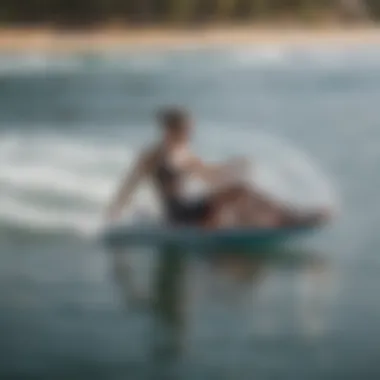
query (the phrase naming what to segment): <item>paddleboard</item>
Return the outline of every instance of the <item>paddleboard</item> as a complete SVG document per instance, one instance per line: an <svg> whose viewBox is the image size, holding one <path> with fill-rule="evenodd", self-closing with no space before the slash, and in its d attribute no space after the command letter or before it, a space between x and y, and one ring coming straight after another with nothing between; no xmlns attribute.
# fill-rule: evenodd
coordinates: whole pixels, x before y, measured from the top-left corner
<svg viewBox="0 0 380 380"><path fill-rule="evenodd" d="M245 247L263 245L273 245L282 244L290 240L315 231L316 227L267 228L225 228L210 230L197 227L172 227L161 225L150 226L138 225L119 225L110 227L105 231L102 237L105 244L111 246L121 246L128 247L132 246L149 247L157 247L165 245L174 245L184 248L211 248L216 249L241 246Z"/></svg>

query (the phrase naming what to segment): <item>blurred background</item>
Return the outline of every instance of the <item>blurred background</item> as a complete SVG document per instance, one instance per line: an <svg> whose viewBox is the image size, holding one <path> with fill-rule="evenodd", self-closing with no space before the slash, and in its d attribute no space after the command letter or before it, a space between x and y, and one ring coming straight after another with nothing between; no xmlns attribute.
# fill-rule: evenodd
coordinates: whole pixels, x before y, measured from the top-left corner
<svg viewBox="0 0 380 380"><path fill-rule="evenodd" d="M22 3L17 1L3 0L1 7L0 20L5 23L15 24L56 25L60 26L81 27L95 25L106 22L135 23L163 23L178 22L182 24L195 25L205 22L216 21L234 22L241 21L258 21L279 19L302 20L308 20L317 19L321 21L331 18L337 20L357 20L371 18L375 19L379 16L380 6L376 0L234 0L212 0L207 1L193 0L102 0L92 1L34 0Z"/></svg>
<svg viewBox="0 0 380 380"><path fill-rule="evenodd" d="M377 229L380 221L379 170L380 33L377 28L380 3L374 0L229 0L199 1L185 0L1 1L0 10L0 379L249 379L336 379L379 378L380 301L377 293L380 286L380 239ZM137 150L156 137L153 115L160 105L185 105L193 114L199 127L194 148L205 158L219 159L242 154L255 160L257 180L270 191L310 205L333 200L340 203L340 218L322 232L272 251L238 252L178 252L143 249L109 250L91 233L101 220L101 214ZM155 198L146 187L137 196L132 209L155 209Z"/></svg>

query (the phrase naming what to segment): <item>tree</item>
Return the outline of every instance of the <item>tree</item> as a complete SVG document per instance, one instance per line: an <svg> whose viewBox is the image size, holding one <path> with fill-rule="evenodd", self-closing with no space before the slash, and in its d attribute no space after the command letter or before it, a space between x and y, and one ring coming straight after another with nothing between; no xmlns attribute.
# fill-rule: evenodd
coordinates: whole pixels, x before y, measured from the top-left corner
<svg viewBox="0 0 380 380"><path fill-rule="evenodd" d="M215 13L216 19L221 20L230 20L235 18L234 11L235 9L236 11L237 4L237 0L217 0L216 5Z"/></svg>
<svg viewBox="0 0 380 380"><path fill-rule="evenodd" d="M167 14L169 21L179 23L185 23L189 22L193 18L196 5L197 5L197 0L169 0L169 8Z"/></svg>

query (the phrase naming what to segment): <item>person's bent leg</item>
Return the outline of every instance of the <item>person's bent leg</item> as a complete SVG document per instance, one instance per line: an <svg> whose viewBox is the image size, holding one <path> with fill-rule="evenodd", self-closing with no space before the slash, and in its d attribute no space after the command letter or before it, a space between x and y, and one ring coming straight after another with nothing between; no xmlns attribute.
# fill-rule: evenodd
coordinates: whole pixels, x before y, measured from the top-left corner
<svg viewBox="0 0 380 380"><path fill-rule="evenodd" d="M242 185L235 185L228 187L214 193L207 200L208 207L208 211L201 220L200 224L204 227L209 228L217 228L223 225L223 222L226 210L236 211L237 203L245 197L248 197L250 193L248 189Z"/></svg>

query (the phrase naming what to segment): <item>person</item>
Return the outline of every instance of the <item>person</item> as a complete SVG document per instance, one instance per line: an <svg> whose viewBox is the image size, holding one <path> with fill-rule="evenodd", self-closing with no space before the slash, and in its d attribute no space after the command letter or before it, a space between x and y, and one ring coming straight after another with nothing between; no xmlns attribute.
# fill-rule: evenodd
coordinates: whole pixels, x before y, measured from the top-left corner
<svg viewBox="0 0 380 380"><path fill-rule="evenodd" d="M315 223L321 220L325 215L324 211L305 215L298 215L268 199L251 187L237 181L223 186L204 195L190 199L184 195L184 190L186 179L192 176L200 179L211 185L220 184L233 172L238 168L246 165L245 161L241 159L231 160L225 163L214 165L207 164L192 153L190 148L191 134L193 129L191 117L185 110L178 108L168 108L159 112L158 120L162 133L162 140L140 154L107 209L106 214L107 220L115 220L119 218L123 208L128 206L136 189L143 179L151 179L162 203L167 221L174 226L198 226L208 228L217 228L223 224L223 212L229 209L235 216L234 222L238 226L245 226L276 227L282 225L287 225Z"/></svg>
<svg viewBox="0 0 380 380"><path fill-rule="evenodd" d="M222 207L234 201L247 192L244 185L237 183L222 188L209 194L191 199L184 196L184 184L187 178L196 177L211 185L218 183L224 180L235 167L241 164L243 160L232 160L226 163L217 165L207 165L190 151L191 132L193 128L190 115L184 110L177 108L167 108L158 113L158 120L162 133L162 140L139 155L131 170L123 181L116 195L107 209L106 216L107 220L114 220L119 217L123 208L128 206L135 191L142 180L148 178L153 180L153 184L163 206L166 218L172 225L196 225L213 227L217 225L218 214Z"/></svg>

